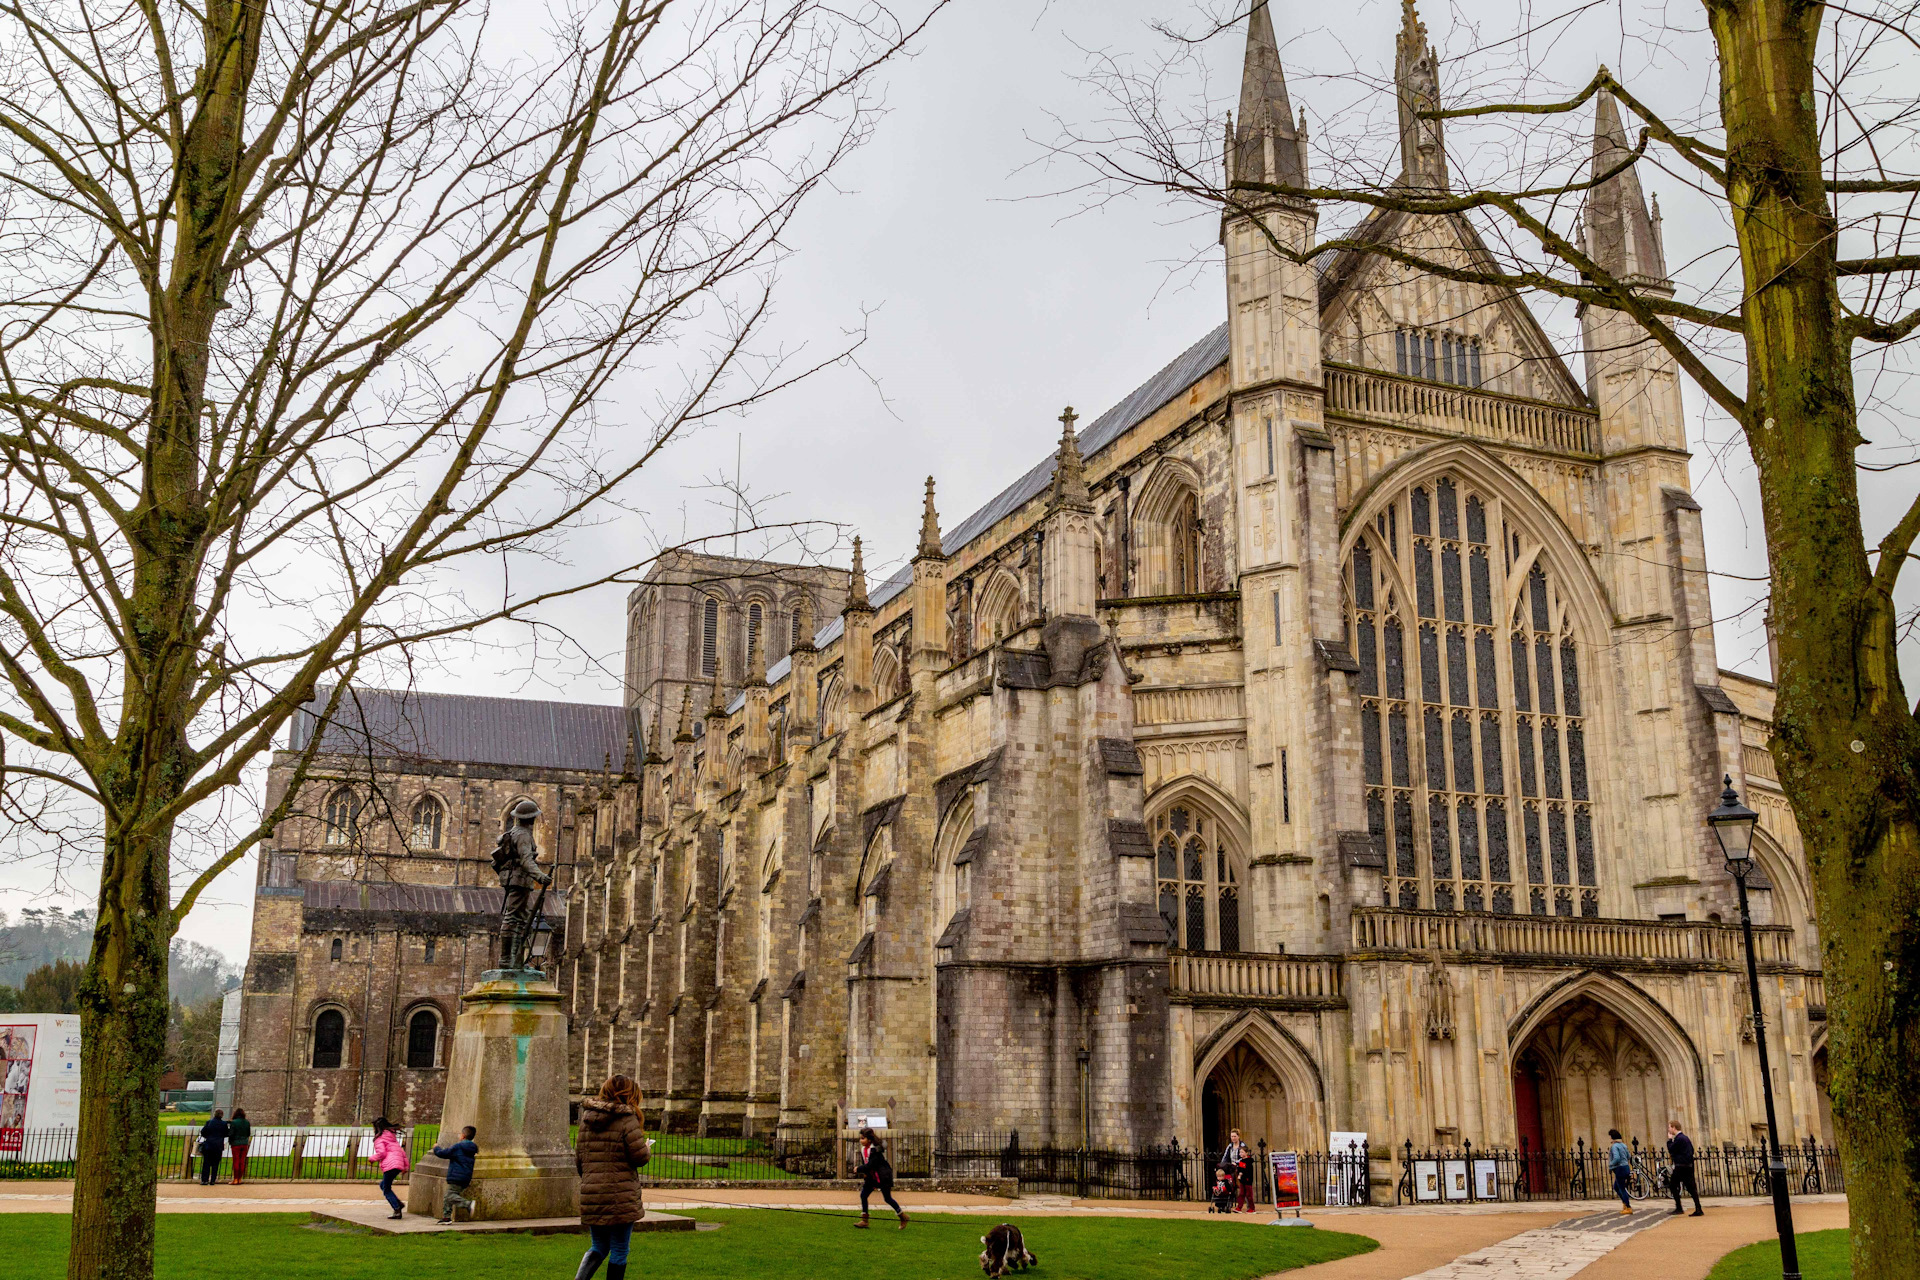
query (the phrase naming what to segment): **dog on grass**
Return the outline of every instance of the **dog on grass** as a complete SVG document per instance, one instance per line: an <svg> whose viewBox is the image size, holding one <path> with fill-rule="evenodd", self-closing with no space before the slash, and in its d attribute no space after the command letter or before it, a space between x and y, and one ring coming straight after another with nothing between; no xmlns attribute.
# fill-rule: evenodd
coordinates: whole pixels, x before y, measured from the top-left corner
<svg viewBox="0 0 1920 1280"><path fill-rule="evenodd" d="M1026 1248L1021 1230L1012 1224L1002 1223L980 1239L986 1247L980 1255L981 1266L987 1276L996 1280L1011 1270L1022 1270L1037 1265L1037 1258Z"/></svg>

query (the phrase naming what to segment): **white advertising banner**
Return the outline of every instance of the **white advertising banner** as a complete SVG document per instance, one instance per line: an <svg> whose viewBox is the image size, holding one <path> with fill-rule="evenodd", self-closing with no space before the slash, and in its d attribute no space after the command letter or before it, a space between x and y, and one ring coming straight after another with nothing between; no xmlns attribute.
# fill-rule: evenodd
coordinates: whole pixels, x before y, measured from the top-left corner
<svg viewBox="0 0 1920 1280"><path fill-rule="evenodd" d="M21 1159L27 1133L77 1129L79 1108L80 1055L80 1021L77 1015L0 1015L0 1159ZM38 1143L29 1158L58 1158L41 1154Z"/></svg>

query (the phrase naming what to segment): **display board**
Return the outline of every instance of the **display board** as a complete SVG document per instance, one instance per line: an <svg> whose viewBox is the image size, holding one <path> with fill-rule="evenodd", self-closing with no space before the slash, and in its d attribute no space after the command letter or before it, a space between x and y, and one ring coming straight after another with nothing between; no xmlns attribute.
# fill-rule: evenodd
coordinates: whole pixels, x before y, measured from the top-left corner
<svg viewBox="0 0 1920 1280"><path fill-rule="evenodd" d="M1298 1210L1301 1206L1301 1195L1298 1152L1289 1151L1270 1151L1268 1155L1271 1167L1275 1211Z"/></svg>
<svg viewBox="0 0 1920 1280"><path fill-rule="evenodd" d="M77 1129L79 1110L81 1023L75 1015L8 1015L0 1024L0 1159L20 1159L28 1133ZM37 1144L33 1158L59 1158L40 1154ZM55 1144L62 1149L71 1144Z"/></svg>

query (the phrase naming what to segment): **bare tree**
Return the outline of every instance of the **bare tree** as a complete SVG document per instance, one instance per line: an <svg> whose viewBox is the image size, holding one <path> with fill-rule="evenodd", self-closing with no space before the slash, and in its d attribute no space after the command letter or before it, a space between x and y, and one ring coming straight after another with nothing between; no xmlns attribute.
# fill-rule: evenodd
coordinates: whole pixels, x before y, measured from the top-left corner
<svg viewBox="0 0 1920 1280"><path fill-rule="evenodd" d="M1920 958L1920 732L1897 666L1896 582L1920 532L1919 497L1877 547L1867 545L1854 452L1863 444L1858 367L1904 374L1899 348L1920 329L1912 216L1920 185L1915 7L1900 2L1848 8L1722 0L1701 9L1718 70L1717 99L1668 119L1652 104L1699 84L1632 86L1602 67L1584 87L1529 101L1542 78L1521 59L1530 26L1450 65L1452 106L1441 97L1434 54L1408 0L1394 79L1350 71L1396 107L1398 130L1319 130L1310 177L1301 120L1229 121L1223 149L1219 121L1169 107L1177 77L1102 59L1091 78L1111 109L1102 127L1070 129L1063 148L1092 167L1095 198L1149 188L1231 217L1253 214L1275 253L1300 264L1352 252L1451 280L1532 294L1626 316L1635 342L1656 342L1741 433L1759 473L1779 665L1773 750L1809 854L1828 986L1831 1094L1850 1190L1854 1274L1920 1276L1920 1079L1905 1048L1920 1037L1920 1003L1910 990ZM1667 271L1657 233L1601 223L1593 199L1611 184L1657 167L1707 198L1727 229L1725 252ZM1266 213L1280 207L1358 213L1329 235L1281 236ZM1242 1L1180 44L1265 21L1264 0ZM1456 238L1421 233L1450 219L1470 224L1472 252L1455 252ZM1652 245L1654 256L1616 253L1622 234ZM1632 37L1661 47L1676 31L1649 26Z"/></svg>
<svg viewBox="0 0 1920 1280"><path fill-rule="evenodd" d="M906 17L873 0L838 6L815 0L603 0L575 6L486 6L473 0L2 1L0 7L0 453L0 799L20 841L40 837L99 857L98 915L82 994L83 1090L69 1276L151 1277L157 1085L167 1037L169 939L215 876L269 836L285 805L229 830L178 887L183 835L206 805L219 805L307 699L403 664L426 647L620 576L570 567L567 533L621 508L634 476L680 433L748 406L837 357L758 354L783 233L803 202L874 126L877 73L946 1L924 0Z"/></svg>

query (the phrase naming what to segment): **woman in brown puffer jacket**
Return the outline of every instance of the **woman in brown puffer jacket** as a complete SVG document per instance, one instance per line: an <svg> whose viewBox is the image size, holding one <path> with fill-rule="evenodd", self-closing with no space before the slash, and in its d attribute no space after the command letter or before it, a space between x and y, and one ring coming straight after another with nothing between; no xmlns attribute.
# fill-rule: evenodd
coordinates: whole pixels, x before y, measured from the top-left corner
<svg viewBox="0 0 1920 1280"><path fill-rule="evenodd" d="M643 1217L642 1197L635 1171L649 1162L651 1141L645 1134L640 1114L640 1092L636 1083L624 1075L614 1075L603 1084L598 1096L582 1102L576 1148L581 1221L589 1230L591 1243L578 1268L575 1280L590 1280L604 1260L608 1262L608 1280L624 1280L633 1225Z"/></svg>

